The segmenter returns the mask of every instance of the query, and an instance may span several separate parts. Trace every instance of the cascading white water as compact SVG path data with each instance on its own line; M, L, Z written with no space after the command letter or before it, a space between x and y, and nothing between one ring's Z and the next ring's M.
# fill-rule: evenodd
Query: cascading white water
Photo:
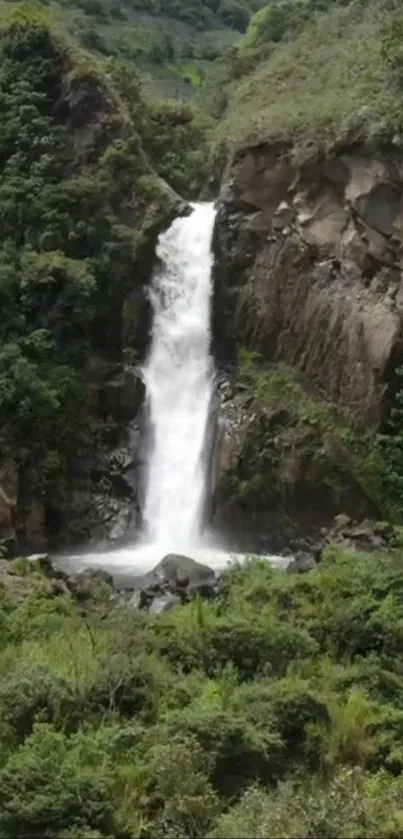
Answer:
M210 354L210 308L212 291L211 272L213 258L211 248L215 216L214 204L197 203L190 215L176 219L168 230L160 236L157 248L160 265L153 278L151 290L153 313L152 339L149 354L143 370L147 394L148 420L151 440L146 475L145 498L143 513L144 529L142 541L113 551L87 553L59 559L59 565L69 571L77 565L102 567L123 579L150 571L168 552L183 552L215 569L226 567L231 557L241 559L243 555L231 553L203 543L201 528L208 475L206 439L214 380L214 366ZM269 557L272 562L283 567L288 561L281 557Z
M194 204L190 215L176 219L168 230L160 236L156 252L161 264L155 273L152 284L153 328L149 356L143 370L152 439L147 473L144 512L145 537L150 543L160 546L164 552L195 547L199 540L205 493L206 471L203 454L213 383L213 365L210 353L210 318L212 254L211 245L215 215L214 204Z

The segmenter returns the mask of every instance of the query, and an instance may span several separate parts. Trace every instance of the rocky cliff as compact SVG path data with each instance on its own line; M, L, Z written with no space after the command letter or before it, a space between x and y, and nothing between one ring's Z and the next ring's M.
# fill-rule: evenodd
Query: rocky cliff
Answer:
M224 335L216 333L216 341L229 358L239 345L261 354L261 359L274 365L285 364L297 372L310 398L340 406L362 430L378 429L388 412L395 387L395 371L403 357L403 286L400 278L403 228L403 156L396 147L373 150L363 146L345 148L325 159L299 167L293 163L292 148L277 144L256 146L237 153L227 171L221 191L216 236L218 298L221 306L220 322L225 325ZM315 519L319 510L362 504L365 494L356 486L350 498L333 497L330 504L324 485L342 469L340 445L332 452L328 444L326 476L316 476L316 496L307 491L312 471L306 464L307 445L303 445L304 457L297 457L294 434L294 471L292 496L301 514ZM231 467L223 466L219 474L239 473L252 437L243 434L243 442L233 443ZM274 436L279 440L290 420L289 411L270 433L262 432L255 448ZM340 482L348 496L352 488L348 469ZM290 440L287 458L282 452L284 478L290 463ZM230 423L224 411L223 426L231 440ZM309 445L310 463L319 443ZM278 482L273 482L274 493L278 492ZM256 398L251 401L256 415ZM295 484L300 488L295 498Z
M401 254L403 230L403 156L394 149L371 153L362 148L349 149L329 159L298 169L291 164L289 149L276 146L248 149L238 155L232 164L220 197L219 228L219 249L230 327L238 342L260 352L272 361L283 361L303 371L315 387L331 399L356 411L365 423L380 424L394 370L402 356L403 287L401 281Z

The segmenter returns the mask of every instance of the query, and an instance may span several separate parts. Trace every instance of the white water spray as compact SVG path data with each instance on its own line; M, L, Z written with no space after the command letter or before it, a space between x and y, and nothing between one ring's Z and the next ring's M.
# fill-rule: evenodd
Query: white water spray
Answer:
M165 552L195 548L200 540L207 473L203 455L213 384L213 365L210 353L210 323L212 251L211 245L215 216L214 204L195 204L189 216L177 218L168 230L160 236L156 252L162 267L155 272L152 285L153 331L148 360L143 370L152 440L146 485L144 512L145 533L147 540Z

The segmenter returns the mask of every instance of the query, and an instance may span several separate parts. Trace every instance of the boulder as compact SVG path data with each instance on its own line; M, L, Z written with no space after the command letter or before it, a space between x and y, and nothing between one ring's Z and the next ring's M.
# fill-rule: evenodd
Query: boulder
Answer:
M209 579L192 582L187 587L186 592L188 599L192 599L198 596L208 599L214 599L218 594L218 586L216 578Z
M176 554L167 554L149 574L153 577L157 576L161 580L170 583L186 585L203 580L210 580L214 577L214 573L211 568L198 562L191 558L184 555Z
M139 610L148 609L152 603L154 597L153 593L148 592L143 589L139 589L132 594L128 602L128 605L133 608Z

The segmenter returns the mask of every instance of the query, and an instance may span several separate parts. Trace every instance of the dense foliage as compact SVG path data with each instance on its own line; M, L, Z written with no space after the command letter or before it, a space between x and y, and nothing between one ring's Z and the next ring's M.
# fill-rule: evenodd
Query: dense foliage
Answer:
M384 555L348 554L330 547L317 570L306 576L289 576L258 560L225 573L218 602L195 601L162 616L151 616L112 601L107 583L95 582L90 598L77 601L23 561L13 561L1 587L2 654L0 660L0 836L185 837L382 837L393 839L401 835L403 689L402 628L403 569L401 549Z
M2 115L1 145L0 216L1 269L0 292L2 315L0 369L1 451L17 453L20 469L41 492L49 484L54 492L56 483L66 477L65 461L77 428L65 421L70 412L80 415L80 373L88 344L91 314L88 309L100 276L99 264L89 258L95 253L88 243L104 232L96 229L97 220L93 219L91 226L83 223L90 205L99 202L99 190L96 183L65 176L71 160L66 129L57 111L65 56L50 36L46 23L37 19L29 23L22 16L11 24L2 41L0 106Z
M164 94L178 93L182 97L187 98L199 87L206 69L211 62L234 45L242 32L247 28L252 13L265 4L264 0L178 0L94 0L45 0L60 22L82 46L100 56L112 56L135 62L148 70Z
M192 114L181 115L180 107L167 115L160 109L151 117L141 103L142 120L130 119L127 104L101 70L54 33L45 14L23 6L8 17L1 36L0 99L1 124L0 135L0 300L2 316L0 330L0 460L11 456L16 462L23 495L41 497L50 511L60 509L75 464L97 448L97 438L90 423L85 372L90 353L119 361L123 352L122 311L126 294L141 281L143 250L154 246L148 235L169 211L172 197L146 160L136 128L142 128L156 143L152 151L161 171L185 192L196 176L194 162L188 173L183 159L186 154L187 133L192 132ZM158 147L159 125L167 124L165 145ZM138 349L138 333L132 332L133 349Z
M103 64L105 72L113 79L128 110L132 123L140 137L149 159L160 176L181 195L188 197L197 195L205 181L208 153L207 131L211 128L211 119L189 103L178 102L173 99L162 99L152 94L142 76L132 63L123 59L109 58Z

